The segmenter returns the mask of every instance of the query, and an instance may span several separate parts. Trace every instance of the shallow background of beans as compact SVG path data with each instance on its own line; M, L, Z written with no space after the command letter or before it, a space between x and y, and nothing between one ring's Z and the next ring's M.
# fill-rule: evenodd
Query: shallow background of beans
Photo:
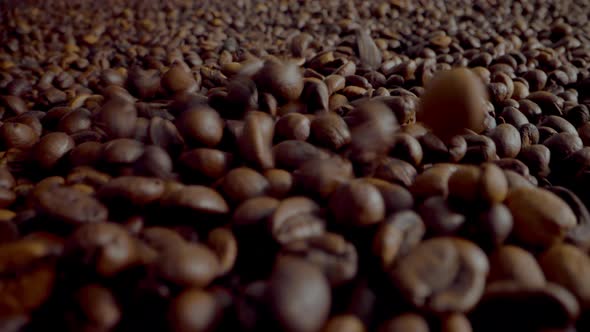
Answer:
M349 332L590 331L590 4L586 1L441 1L380 0L164 1L23 1L0 2L0 331L228 331Z

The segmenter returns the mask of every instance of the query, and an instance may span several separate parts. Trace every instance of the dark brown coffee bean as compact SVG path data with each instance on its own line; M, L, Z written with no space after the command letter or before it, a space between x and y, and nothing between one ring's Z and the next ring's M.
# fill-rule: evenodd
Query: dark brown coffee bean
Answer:
M365 180L375 186L380 192L383 198L385 205L386 211L386 215L389 215L391 213L397 212L412 208L414 204L414 199L410 191L402 186L385 181L380 179L374 178L365 178Z
M548 280L566 288L578 299L580 306L583 310L587 309L590 304L590 290L587 277L590 272L590 258L581 250L573 245L565 244L558 244L545 251L539 258L539 262Z
M57 132L53 132L42 137L36 147L36 154L37 160L40 166L45 169L49 169L54 167L64 155L74 148L75 144L72 138L65 133Z
M419 141L413 137L407 134L403 133L395 134L394 144L393 148L390 153L394 157L408 162L414 166L414 167L418 167L421 163L423 158L423 150L421 145Z
M529 121L525 115L515 107L505 107L500 114L500 117L508 124L510 124L518 129L519 128L523 125L524 125L530 122Z
M463 159L462 158L462 162L469 163L479 164L488 161L492 161L496 156L496 146L493 140L487 136L479 135L469 134L463 136L467 143L467 150Z
M319 268L299 258L281 257L277 261L269 281L268 294L270 308L279 324L284 331L295 332L309 332L318 331L327 320L331 303L330 287L328 281ZM306 312L306 319L301 319L300 312Z
M14 148L25 149L32 147L39 140L39 136L35 133L34 129L29 126L25 124L14 122L5 122L0 128L0 141L5 148L6 149Z
M308 261L319 267L326 276L330 284L335 287L339 286L353 279L357 275L358 261L357 253L355 247L341 236L333 233L326 233L321 235L313 236L288 242L282 249L280 255L285 256L293 256L303 258Z
M185 243L187 244L167 247L160 255L155 263L155 267L158 274L163 278L178 285L186 287L204 287L211 283L215 278L220 270L219 261L213 252L203 245L191 243Z
M136 160L134 167L134 171L136 175L153 176L161 178L166 178L171 175L173 168L173 163L169 154L162 148L158 146L153 145L145 147L144 152L140 158Z
M329 154L326 151L306 142L295 140L287 140L275 145L272 150L275 160L276 166L289 170L293 170L299 168L305 161L315 159L325 159L329 158Z
M416 169L409 163L405 161L398 159L386 157L387 158L381 158L377 163L373 176L376 178L384 180L390 182L399 184L407 187L411 186L415 179L417 175Z
M590 123L586 123L578 128L578 133L584 144L586 146L590 145Z
M568 231L576 225L576 218L569 206L561 199L552 193L546 190L538 188L525 188L511 189L506 200L506 205L511 211L514 218L514 234L521 241L529 245L536 246L547 247L562 240Z
M192 92L196 91L199 87L196 81L190 72L186 71L180 64L175 64L161 77L161 84L164 89L167 90L170 95L183 91Z
M131 139L121 138L123 139L116 139L108 142L103 145L103 150L102 155L103 161L112 164L130 164L134 162L143 154L144 150L144 146L141 142Z
M117 100L110 100L105 103L100 110L97 116L97 124L111 139L120 138L131 138L135 132L137 117L137 111L134 104L125 101Z
M537 69L534 69L529 71L522 76L525 80L526 79L529 84L530 91L534 92L535 91L539 91L543 89L544 88L547 81L547 74L541 70Z
M103 186L102 186L98 192L98 197L105 201L120 203L123 202L137 206L142 206L153 202L159 199L164 193L165 188L164 183L161 179L136 176L122 176L113 179Z
M483 121L483 116L480 105L485 99L485 91L481 83L474 74L468 70L460 69L462 70L449 71L440 75L432 81L424 96L422 98L422 108L418 118L431 128L435 134L445 140L460 133L465 128L473 129L478 133L481 129ZM462 93L459 95L453 95L452 91L473 91L469 93ZM456 121L452 124L445 120L449 117L462 120Z
M579 315L579 306L574 296L563 287L549 282L543 287L532 287L511 281L500 281L489 285L478 306L471 315L475 331L521 331L525 330L536 331L544 327L551 327L562 329L570 325ZM506 321L497 319L499 313L504 317L510 317L510 323L506 325Z
M259 105L259 98L258 91L255 84L251 79L244 77L237 77L229 81L227 87L228 94L227 95L227 102L237 111L242 112L254 109Z
M74 295L74 299L76 308L71 310L73 311L69 316L69 324L72 330L79 330L77 329L87 330L110 331L118 324L122 317L121 309L114 295L109 289L97 284L90 284L78 289Z
M207 239L207 244L217 256L219 262L220 268L218 272L219 275L224 275L230 272L236 262L238 251L238 245L236 239L230 230L223 228L217 228L209 233Z
M268 180L261 174L252 169L244 167L236 168L228 172L225 176L221 185L223 193L233 202L239 203L251 198L264 195L269 185Z
M269 228L270 232L275 240L281 244L285 244L292 241L306 238L323 234L325 231L325 226L326 222L319 215L319 208L316 203L304 197L291 197L281 202L275 210L268 220Z
M54 186L36 192L38 205L38 212L43 215L61 222L75 225L105 221L108 215L108 209L93 197L71 188Z
M223 121L217 112L209 107L200 105L196 108L191 109L184 112L177 119L176 124L183 137L189 144L196 145L202 145L206 147L214 147L221 141L223 133Z
M382 60L382 56L380 51L376 45L374 40L370 37L370 31L367 31L362 28L358 28L355 33L356 33L357 46L361 63L366 66L370 68L374 69L378 68L381 64Z
M182 332L203 331L201 332L214 331L221 321L222 313L222 308L213 294L209 292L195 288L188 288L181 293L172 301L167 315L170 326L174 331Z
M379 328L377 332L400 332L405 331L426 332L430 331L428 324L425 318L415 313L404 313L382 323Z
M179 158L180 163L192 171L211 179L218 179L225 175L231 168L233 161L233 155L229 153L218 150L206 148L198 148L183 153Z
M441 326L441 332L473 332L471 324L469 320L465 315L461 314L454 313L447 316L442 319Z
M506 240L512 231L513 227L513 217L508 208L502 204L495 204L479 213L476 224L470 225L472 228L472 235L474 240L483 247L490 248L500 245Z
M544 115L556 115L561 116L564 102L563 99L549 92L545 91L538 91L530 93L527 99L537 104L541 109Z
M559 133L554 129L549 127L541 126L540 126L538 127L539 135L539 142L543 143L549 138Z
M527 117L530 122L535 123L536 123L542 114L543 113L541 107L536 103L528 99L523 99L519 101L519 110Z
M288 140L297 140L306 141L310 135L311 129L311 122L310 118L302 114L298 113L291 113L283 116L276 122L274 130L275 132L275 137L277 141Z
M508 192L508 184L502 171L498 166L488 163L483 165L481 169L474 166L469 166L461 167L451 175L448 182L449 190L449 199L458 200L464 202L483 202L491 204L502 202L505 199Z
M278 198L282 198L286 196L290 193L294 183L293 176L288 172L284 170L276 169L270 169L263 172L263 174L267 179L269 183L269 186L267 190L267 194L273 197Z
M8 207L14 203L17 197L15 193L11 190L6 188L0 188L0 209L3 209Z
M92 124L91 115L90 111L83 109L79 109L70 112L64 115L60 120L58 124L57 129L66 133L67 134L73 134L77 132L86 130L90 129Z
M424 221L428 231L433 234L440 235L447 235L456 233L465 222L465 216L452 210L447 201L441 196L432 196L424 201L418 208L418 212Z
M520 127L519 132L520 132L521 140L521 148L536 144L540 141L540 134L538 128L534 125L529 123Z
M577 131L575 127L565 119L554 115L546 117L541 121L540 126L548 127L556 130L558 133L565 132L577 135Z
M308 161L302 164L297 170L293 172L293 178L295 182L295 186L304 192L321 198L326 199L339 187L349 181L353 178L353 173L352 166L348 163L336 158L332 158L324 160L318 159Z
M161 204L166 207L173 208L182 208L191 210L201 214L210 215L228 214L229 208L225 200L219 193L212 189L204 186L196 185L190 185L188 186L184 186L167 194L164 194L161 200Z
M561 161L567 158L568 156L584 147L583 143L580 137L576 134L563 132L554 135L544 141L543 143L551 152L551 161L556 162Z
M89 271L94 272L103 277L112 277L134 264L137 257L137 253L134 241L124 228L114 223L93 223L84 225L78 228L67 240L64 254L67 261Z
M168 248L173 246L182 245L186 243L182 237L175 231L168 228L160 227L148 227L142 230L140 234L141 240L156 251L156 254L159 254L163 252Z
M523 162L527 165L531 173L535 175L544 176L548 175L549 171L549 165L551 157L551 153L549 149L544 145L539 144L536 144L522 148L517 158Z
M512 281L532 287L542 287L546 284L546 280L542 270L532 254L516 246L510 245L505 245L498 248L490 257L490 272L488 278L489 282L502 281Z
M517 129L513 126L509 124L500 124L495 129L490 136L494 142L496 147L496 151L499 157L504 158L513 158L517 156L521 148L521 139L520 134Z
M261 169L266 169L273 168L275 161L273 160L272 143L274 132L274 121L270 115L257 111L250 111L246 116L243 130L238 141L239 149L241 156L248 162Z
M181 151L184 145L184 140L176 127L171 121L158 117L153 117L150 121L148 129L148 138L150 143L161 147L166 150L171 154L174 155Z
M383 268L387 269L393 266L395 261L409 253L422 239L425 233L426 228L420 216L412 211L405 211L389 215L380 226L373 239L372 248L373 252L379 259Z
M301 100L307 105L309 112L318 111L323 111L328 110L328 103L330 94L327 86L322 79L318 78L305 78L303 91L301 95Z
M266 222L268 218L272 215L279 205L280 201L274 198L266 196L260 196L245 201L236 208L232 218L233 224L237 226L254 225L259 225Z
M311 138L319 145L332 150L337 150L351 142L351 134L345 121L338 115L332 112L323 112L315 117L311 123Z
M293 63L287 62L280 62L276 60L267 60L255 76L255 81L259 89L263 91L269 92L281 101L297 100L303 91L303 78L299 67Z
M350 314L332 316L324 326L320 332L365 332L366 328L361 320L355 316Z
M330 211L336 222L346 225L360 226L373 224L379 222L384 218L385 210L385 204L382 196L377 188L369 182L365 180L354 180L346 184L341 186L330 196L329 207Z
M476 305L484 291L485 282L489 269L489 264L485 253L471 242L465 240L443 237L423 241L406 256L401 259L392 272L392 278L407 300L417 307L437 313L453 311L459 312L468 311Z

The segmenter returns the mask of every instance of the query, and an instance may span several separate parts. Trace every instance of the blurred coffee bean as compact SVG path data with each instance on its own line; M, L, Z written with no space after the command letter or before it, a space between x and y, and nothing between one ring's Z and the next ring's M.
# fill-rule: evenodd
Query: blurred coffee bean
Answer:
M222 313L221 308L213 294L203 290L195 288L190 288L185 290L172 300L167 316L171 329L178 332L201 331L213 331L219 323Z
M216 111L205 106L200 106L197 108L189 109L181 114L176 121L176 124L179 131L188 144L195 145L202 145L206 147L214 147L221 141L223 133L223 121Z
M298 67L294 63L284 62L280 62L276 60L267 60L255 76L255 81L259 89L269 92L281 101L288 101L298 99L303 90L303 77Z
M244 127L241 135L238 141L239 150L242 157L248 162L260 169L266 169L273 168L275 162L273 159L272 144L274 133L274 121L270 115L256 111L251 111L246 115Z
M543 271L532 254L523 249L513 245L504 245L497 248L490 257L490 272L488 278L489 282L502 281L513 281L531 287L542 287L546 284L546 280Z
M240 167L241 168L236 168L228 172L225 176L221 185L223 193L232 201L236 203L239 203L251 198L264 195L269 185L268 180L261 174L250 168Z
M380 226L373 240L372 247L373 253L378 256L383 268L388 268L392 267L395 261L409 253L422 239L426 231L425 226L420 216L412 211L405 211L389 215Z
M415 313L403 313L391 319L386 321L381 324L378 330L380 332L396 332L407 331L426 332L430 331L428 324L425 318Z
M330 112L326 112L316 116L311 123L311 139L319 145L329 149L337 151L342 147L348 144L351 140L351 135L347 125L343 119L335 113Z
M382 220L385 214L385 206L383 198L377 188L365 180L354 180L341 186L331 195L329 203L329 208L335 222L346 225L359 226L374 224Z
M155 266L158 275L167 280L178 285L188 287L205 287L217 276L220 270L220 264L214 253L206 247L200 244L188 244L167 247L158 257Z
M325 199L329 198L332 193L341 185L350 181L353 177L353 173L352 166L338 159L333 158L325 160L313 159L304 163L296 170L292 174L296 187L307 194Z
M302 114L298 113L291 113L283 116L276 122L274 130L275 132L275 141L290 140L297 140L306 141L310 135L311 129L311 120L306 116Z

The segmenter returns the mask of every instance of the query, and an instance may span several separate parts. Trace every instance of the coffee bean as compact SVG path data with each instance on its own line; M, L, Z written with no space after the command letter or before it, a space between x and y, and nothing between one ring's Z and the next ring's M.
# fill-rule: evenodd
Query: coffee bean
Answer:
M418 212L424 221L428 231L433 234L442 235L455 234L465 222L465 216L452 210L447 201L441 196L432 196L424 201L418 208Z
M513 217L508 208L502 204L494 204L480 213L478 217L477 224L472 226L474 227L473 233L474 240L484 248L494 247L503 243L508 237L512 231L513 227Z
M291 113L283 116L276 122L274 130L275 130L275 138L277 141L288 140L297 140L306 141L310 135L311 129L311 120L306 116L302 114L298 113Z
M185 244L184 239L176 232L170 229L162 227L152 226L154 227L148 227L142 230L140 236L141 240L151 247L156 250L156 254L159 254L171 247Z
M246 115L244 127L238 143L241 156L247 161L251 163L258 168L263 169L274 168L274 163L272 149L272 142L274 134L274 121L270 115L256 111L251 111Z
M377 223L383 219L385 212L385 205L382 196L376 187L367 181L361 180L354 180L346 184L342 185L330 196L329 207L330 211L336 222L346 225L355 225L359 226Z
M303 258L319 267L326 276L331 286L339 286L352 280L357 275L358 258L356 248L341 236L333 233L324 233L324 234L309 237L288 242L282 249L280 255L285 256L293 256Z
M143 206L158 200L164 193L165 188L163 182L159 179L136 176L121 176L111 180L100 188L97 194L101 200L119 204L130 204L136 206Z
M396 212L412 208L414 204L414 199L411 193L405 188L399 185L388 182L380 179L374 178L365 178L365 180L375 186L380 192L383 198L385 205L386 211L386 215Z
M256 108L259 103L259 96L258 91L255 84L251 79L244 77L236 77L229 81L227 87L228 92L227 97L227 101L238 111L242 112Z
M301 96L302 101L304 101L307 106L309 111L321 111L328 110L328 102L330 94L329 93L328 87L321 78L304 78L304 87Z
M332 316L324 326L321 331L324 332L338 332L336 331L345 332L362 332L366 331L364 324L356 316L352 315L346 315L342 315Z
M521 138L521 148L536 144L540 141L540 136L539 129L535 126L534 125L529 123L522 126L521 126L519 130Z
M120 306L112 293L109 289L97 284L91 284L81 288L74 293L74 298L76 309L72 309L73 313L71 314L69 323L73 329L97 329L107 331L112 329L121 321L122 314Z
M132 137L135 131L135 128L138 115L134 104L128 102L115 99L116 100L110 100L105 103L100 110L97 116L97 125L104 130L110 139L120 138L128 138Z
M263 174L267 179L269 183L269 186L267 190L267 194L273 197L280 198L287 196L290 192L293 186L294 181L292 175L288 172L284 170L276 169L269 169L263 172Z
M509 192L506 202L507 207L510 209L514 218L514 232L519 240L529 245L536 246L547 247L562 240L567 232L576 225L576 218L569 206L561 199L547 190L536 188L523 188L513 189Z
M195 288L191 288L185 290L172 300L167 316L170 326L173 330L181 332L198 331L213 331L220 322L221 314L222 316L221 308L213 294L206 291Z
M545 176L549 173L549 165L551 157L551 151L544 145L536 144L523 148L518 155L518 159L524 162L528 167L531 173L536 175Z
M25 124L8 122L3 124L0 128L0 140L2 144L6 149L13 148L30 148L38 141L39 137L34 131L34 129L29 126Z
M103 161L108 163L115 164L130 164L136 161L143 154L144 150L144 145L140 142L133 139L122 138L120 139L116 139L108 142L103 145L102 157Z
M584 147L581 138L576 134L564 132L552 136L544 141L543 143L551 152L551 161L554 162L561 161L568 157L568 156Z
M237 226L258 225L266 221L275 211L281 202L274 198L266 196L261 196L246 200L236 208L232 218L233 224Z
M334 113L330 112L324 112L315 117L311 123L311 139L319 145L332 150L338 150L349 143L351 140L351 134L346 123L341 117Z
M468 128L473 129L477 132L481 130L483 120L483 116L480 105L486 97L483 87L478 79L470 71L463 69L457 69L457 70L445 72L434 78L422 99L421 111L419 114L419 119L432 129L435 134L445 140L455 135L460 133L463 128ZM451 124L444 120L448 117L462 119ZM462 93L459 95L454 95L449 91L470 91L467 93Z
M64 259L74 265L72 267L79 267L83 269L79 271L90 271L104 277L112 277L120 273L127 268L134 264L137 257L137 253L134 241L124 228L115 223L96 223L86 224L80 227L67 239L64 254Z
M394 262L398 259L408 254L422 239L426 230L424 223L419 215L412 211L404 211L388 216L380 226L373 240L372 249L374 254L378 256L382 265L386 269L392 267Z
M187 287L203 287L208 285L218 274L220 270L220 264L217 258L211 250L204 246L199 244L187 244L167 247L158 257L155 266L157 273L164 279L176 284Z
M277 261L269 281L268 292L270 308L279 324L283 330L293 332L309 332L319 330L327 320L331 302L330 288L327 279L317 267L299 258L281 257ZM301 319L300 312L306 312L306 319Z
M320 159L310 160L302 164L297 170L292 173L295 184L299 189L308 194L316 196L326 200L339 186L348 182L353 178L353 171L351 165L338 159L333 158L331 159L322 160Z
M585 253L576 247L568 244L558 244L545 251L539 258L539 262L548 280L566 288L578 299L581 309L585 310L590 303L586 276L590 273L590 260Z
M513 158L517 156L520 150L521 146L521 138L519 133L517 129L513 126L509 124L501 124L496 128L491 135L491 137L495 144L497 153L499 157Z
M207 239L207 244L213 251L216 255L218 259L220 267L218 274L223 275L227 274L234 266L237 256L238 247L237 242L232 232L224 228L217 228L210 232Z
M544 115L557 115L561 116L564 102L562 98L560 98L553 94L549 92L545 91L538 91L530 93L527 99L537 104L541 109Z
M208 215L222 215L229 212L229 208L226 202L220 194L214 190L205 186L195 185L190 185L188 186L184 186L167 194L162 197L161 202L162 205L170 208L181 208L191 210L198 213Z
M475 306L484 291L485 280L489 270L489 264L486 256L478 247L469 241L450 238L441 237L424 241L412 250L408 255L401 259L392 272L392 278L407 300L417 307L438 313L452 311L460 312L469 310Z
M264 195L269 185L268 180L261 174L252 169L244 167L236 168L227 173L224 178L222 184L222 191L231 201L239 203L251 198Z
M516 246L510 245L505 245L498 248L494 252L490 257L490 272L488 278L489 282L502 281L512 281L532 287L543 287L546 283L545 276L539 265L532 254Z
M450 199L456 199L463 202L469 202L473 203L482 201L490 204L502 202L505 199L508 192L508 186L504 175L501 169L492 163L488 163L479 168L472 166L461 167L451 175L448 182Z
M198 106L197 108L189 109L181 114L176 122L179 131L183 137L189 144L196 145L202 145L206 147L214 147L221 141L223 133L223 121L216 111L205 106Z
M436 164L436 165L426 170L415 178L414 182L410 188L410 191L415 197L423 199L432 196L440 195L446 197L449 191L448 182L451 175L459 168L455 165L449 164Z
M281 244L284 244L294 240L300 239L323 234L325 230L326 224L325 220L320 217L319 212L319 206L314 202L304 197L296 197L298 196L285 199L278 205L268 220L269 230L274 239Z
M275 160L276 166L282 168L289 170L293 170L299 168L306 160L317 159L327 159L330 155L325 151L309 143L296 140L286 140L274 146L272 150Z
M380 158L377 163L373 176L376 178L384 180L390 182L399 184L407 187L411 186L417 176L417 172L415 168L409 163L405 161L393 158Z
M93 197L83 193L74 189L64 187L54 186L47 189L36 191L36 200L38 204L37 208L39 213L57 221L63 222L74 225L89 223L95 223L107 220L108 212L107 208Z
M181 164L191 171L211 179L218 179L225 175L231 168L234 157L229 153L214 149L204 148L198 148L196 149L187 151L182 154L179 159Z
M465 315L461 314L455 314L451 314L445 317L441 323L441 330L444 332L472 332L473 330L471 324L469 320Z
M412 313L404 313L382 323L378 330L380 332L396 332L407 331L426 332L430 331L427 321L423 317L418 314Z
M170 152L170 154L175 155L181 151L184 145L184 141L175 125L170 121L156 116L150 119L148 130L148 138L150 143L161 147Z
M255 76L255 81L259 89L270 92L273 95L279 100L284 101L294 100L300 97L303 90L303 79L298 67L295 64L287 62L281 62L274 60L266 60L263 66Z
M163 88L167 90L169 94L174 94L181 91L185 91L192 92L198 89L197 83L191 73L187 71L179 64L175 64L161 77L161 84Z

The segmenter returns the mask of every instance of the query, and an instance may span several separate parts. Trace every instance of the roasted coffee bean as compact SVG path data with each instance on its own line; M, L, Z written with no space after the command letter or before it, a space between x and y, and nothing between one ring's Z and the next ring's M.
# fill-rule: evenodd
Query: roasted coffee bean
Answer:
M401 211L412 208L414 204L414 199L411 193L407 189L402 186L385 181L380 179L372 178L365 178L365 180L375 186L380 192L383 198L385 205L386 211L386 215L392 213Z
M138 141L131 139L121 138L123 139L116 139L108 142L103 145L102 154L102 161L112 164L130 164L136 161L143 154L144 150L144 144Z
M554 135L544 141L543 143L551 152L551 161L554 162L562 161L563 160L573 153L583 148L584 146L582 141L578 135L566 132L562 132Z
M587 276L590 272L590 258L581 250L573 245L565 244L558 244L545 251L539 258L539 262L548 280L566 288L578 299L581 309L586 310L590 304L590 298L588 280Z
M338 332L336 331L345 332L365 332L366 329L362 321L353 315L339 315L331 317L322 329L321 332Z
M93 197L72 188L56 186L36 191L37 210L41 214L57 221L75 225L106 221L109 212L105 206Z
M426 230L424 223L419 215L412 211L405 211L389 215L380 226L373 240L372 248L375 255L379 257L381 263L384 268L389 268L398 258L407 255L422 239Z
M318 78L304 78L304 87L301 96L302 101L307 105L309 111L321 111L328 110L329 95L329 91L327 85L322 79Z
M541 109L544 115L557 115L561 116L564 102L563 99L547 91L536 91L528 95L527 99L537 104Z
M316 116L311 123L311 139L319 145L332 150L337 150L351 142L351 135L347 125L343 119L337 114L330 112L325 112Z
M265 113L255 111L251 111L246 115L244 127L238 143L241 156L248 162L261 169L266 169L273 168L275 162L273 159L272 142L274 134L274 122L271 116Z
M517 129L513 126L509 124L502 124L495 128L495 129L490 136L494 142L496 147L496 151L499 157L504 158L513 158L517 156L521 148L521 139L520 134Z
M423 149L418 140L407 134L401 133L395 135L395 141L393 148L390 153L393 156L397 158L411 163L414 167L418 167L421 163L423 158Z
M415 168L409 163L405 161L399 159L391 158L380 158L377 162L373 176L379 179L402 185L406 187L411 186L417 176L417 172Z
M167 228L154 226L146 228L141 231L140 236L141 240L151 247L156 250L157 254L161 253L169 247L186 244L184 240L177 232Z
M284 101L294 100L298 99L302 92L304 84L302 75L298 67L294 63L286 62L281 62L273 59L265 61L262 67L255 76L255 81L259 89L263 91L269 92L279 100Z
M223 275L227 274L233 267L237 258L238 244L233 234L230 230L223 228L217 228L210 232L207 239L207 244L213 251L216 255L218 259L220 267L218 274Z
M223 133L223 122L217 111L205 106L200 105L195 108L189 109L181 114L176 121L176 124L179 131L188 144L195 145L201 145L207 147L213 147L220 143Z
M233 224L236 226L258 225L265 222L275 211L281 202L277 199L266 196L262 196L260 197L256 197L245 201L236 208L232 218Z
M509 106L504 108L500 114L500 116L506 123L511 125L518 129L518 128L530 122L527 118L518 108Z
M0 140L2 145L5 149L16 148L29 148L33 146L39 140L39 136L35 133L34 129L29 126L25 124L14 122L15 123L7 122L0 127Z
M298 140L305 141L309 138L311 131L311 122L310 118L302 114L298 113L291 113L283 116L276 122L274 130L275 132L275 140L279 141L286 140Z
M319 267L327 277L331 286L339 286L353 279L357 275L358 261L357 251L354 246L348 242L340 235L332 233L326 233L321 235L313 236L298 240L291 241L284 245L281 251L280 255L285 256L293 256L303 258Z
M284 170L278 169L269 169L263 172L263 174L267 179L269 183L269 186L267 190L267 194L273 197L282 198L286 196L291 192L293 185L294 180L292 174Z
M473 166L466 166L458 168L449 178L448 182L449 190L449 198L463 202L483 202L491 204L502 202L506 198L508 191L508 185L505 176L500 168L494 164L490 163L486 163L480 168Z
M184 186L167 194L165 193L161 200L161 204L166 207L173 208L181 208L191 210L200 214L211 215L227 214L229 212L229 208L225 200L219 193L212 189L204 186L196 185L190 185L188 186Z
M379 328L377 332L396 332L407 331L426 332L430 331L428 324L425 318L415 313L404 313L382 323Z
M74 295L74 302L76 307L70 315L68 324L71 330L85 330L108 331L112 330L120 322L122 315L121 308L113 294L108 288L95 284L89 284L77 290Z
M575 127L565 119L554 115L550 115L552 116L545 117L543 121L539 125L555 129L558 133L565 132L570 133L575 135L577 132Z
M282 168L289 170L293 170L299 168L305 161L315 159L328 159L329 155L326 151L306 142L295 140L287 140L275 145L272 150L275 160L276 166Z
M325 232L326 224L325 220L320 217L319 212L319 206L313 201L307 198L295 196L285 199L277 206L268 220L268 228L275 241L281 244L285 244L292 241L320 235Z
M475 331L521 331L525 330L534 331L538 330L542 327L550 327L560 329L567 327L578 317L580 309L574 296L564 288L552 283L548 283L543 287L531 287L512 281L494 282L488 286L477 308L470 314L473 325ZM510 323L497 319L499 313L504 317L510 317Z
M329 202L329 209L333 217L335 222L346 225L360 226L373 224L382 220L385 215L385 204L382 196L377 188L369 182L365 180L354 180L341 186L331 195Z
M232 154L215 149L203 148L199 148L192 150L182 153L179 159L181 164L191 171L210 179L218 179L225 175L231 168L234 158Z
M244 77L236 77L229 81L227 85L227 92L228 90L227 99L228 103L237 110L242 112L256 108L259 103L259 98L258 91L255 84L251 79Z
M536 144L522 148L517 158L523 162L527 165L531 173L535 175L544 176L548 175L550 170L549 166L551 158L551 152L545 145Z
M216 256L211 250L201 244L187 243L188 244L167 247L158 257L155 266L158 275L167 280L178 285L188 287L205 287L217 276L220 270L220 264Z
M150 119L148 130L148 136L149 142L165 149L174 155L181 151L184 145L184 141L175 125L170 121L157 116Z
M221 185L223 193L232 201L238 203L253 197L264 195L269 185L268 180L261 174L252 169L244 167L236 168L226 174Z
M171 329L181 332L200 331L214 331L219 324L222 316L222 308L212 293L195 288L190 288L185 290L172 300L167 316Z
M427 169L416 177L414 182L410 188L410 192L417 198L425 199L431 196L442 195L440 196L447 197L449 188L448 182L451 175L458 169L458 165L448 164L437 164L432 167Z
M567 232L576 225L576 218L569 206L561 198L546 190L532 187L528 188L522 187L510 191L506 200L506 204L512 213L514 220L514 234L519 240L528 245L546 247L563 240Z
M483 116L480 105L486 98L485 91L481 83L474 74L468 70L462 69L445 72L440 74L433 79L429 87L422 98L422 108L418 118L431 128L436 135L445 140L460 133L465 128L473 129L477 132L482 131ZM445 120L448 117L458 120L451 124ZM459 91L463 92L459 94L455 94Z
M452 210L445 198L441 196L432 196L424 201L418 208L418 211L424 222L429 233L440 235L447 235L456 233L465 222L465 216Z
M469 320L464 314L458 314L454 313L456 314L451 314L443 318L441 324L441 330L444 332L472 332L473 330L471 324Z
M318 331L323 325L327 319L331 303L330 287L328 281L319 268L299 258L281 257L277 261L269 281L268 294L270 308L283 331L306 332ZM305 312L306 319L301 319L300 312Z
M118 274L135 263L137 258L137 253L135 242L124 228L114 223L103 223L97 223L87 224L80 227L67 239L65 247L64 259L74 265L104 277L112 277Z
M169 94L174 94L182 91L193 92L198 89L197 83L191 73L187 71L179 64L175 64L161 77L161 84L163 88L167 90Z
M513 217L508 208L502 204L494 204L479 214L476 224L471 225L473 239L481 246L487 248L494 247L503 243L511 233L513 226Z
M339 159L332 158L324 160L318 159L308 161L304 163L296 170L292 173L295 184L295 186L304 192L325 199L329 198L330 196L339 186L348 182L353 178L353 171L351 165Z
M547 283L543 272L532 254L516 246L510 245L505 245L496 249L490 257L490 270L488 278L489 282L502 281L511 281L531 287L542 287Z
M97 121L102 130L104 130L110 139L120 138L127 138L132 137L135 131L135 128L138 115L134 104L116 99L108 101L102 106L97 116Z
M401 259L391 273L392 279L402 292L406 300L419 308L438 313L453 311L459 312L468 311L476 305L484 291L485 282L489 269L488 259L479 247L468 241L454 238L440 237L424 241L414 248L408 255Z
M121 176L111 180L100 188L97 194L101 200L119 204L130 204L136 206L143 206L158 200L164 194L165 188L164 182L159 179L136 176Z

